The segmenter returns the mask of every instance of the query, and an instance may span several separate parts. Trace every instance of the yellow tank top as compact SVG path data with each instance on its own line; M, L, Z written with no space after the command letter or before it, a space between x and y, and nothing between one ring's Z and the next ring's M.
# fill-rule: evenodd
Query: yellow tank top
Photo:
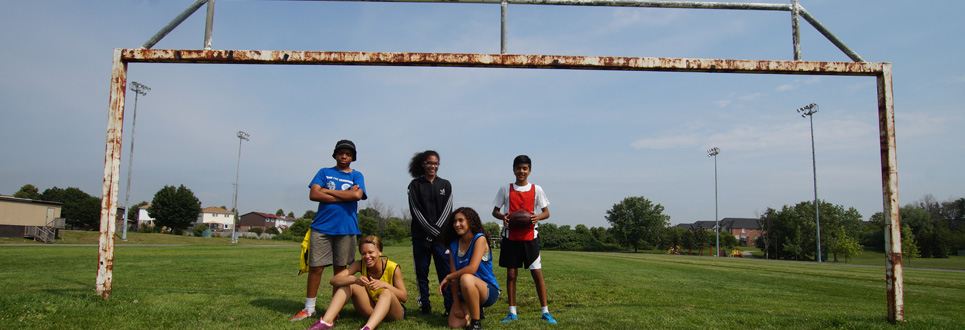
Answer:
M396 263L388 260L385 256L381 258L384 261L383 266L383 272L382 276L378 279L389 284L390 285L394 286L393 279L394 281L394 273L398 266ZM371 299L373 301L377 301L379 296L384 289L375 290L371 290L366 286L366 291ZM363 264L361 268L361 273L363 277L368 277L367 268Z

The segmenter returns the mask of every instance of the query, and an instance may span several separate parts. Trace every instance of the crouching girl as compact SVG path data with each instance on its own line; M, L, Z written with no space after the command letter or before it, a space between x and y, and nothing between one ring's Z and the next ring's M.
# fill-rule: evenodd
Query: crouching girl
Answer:
M389 321L403 319L405 315L405 309L403 304L407 299L407 293L403 280L403 276L400 267L395 263L382 256L383 243L377 236L366 236L358 243L361 261L356 261L333 277L330 282L335 289L332 300L323 316L307 330L330 329L334 327L334 322L345 303L351 299L358 315L368 319L362 330L371 330L384 320ZM360 276L354 275L361 272Z
M467 327L471 329L482 329L480 318L482 308L493 305L497 301L500 291L492 269L492 254L489 248L489 241L478 214L471 208L464 207L454 210L440 238L449 248L450 265L451 271L440 284L440 294L446 287L451 286L454 300L448 322L451 328Z

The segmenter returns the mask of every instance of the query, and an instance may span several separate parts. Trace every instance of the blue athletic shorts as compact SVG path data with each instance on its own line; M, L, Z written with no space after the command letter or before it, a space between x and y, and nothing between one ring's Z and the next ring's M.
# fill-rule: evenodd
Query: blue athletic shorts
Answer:
M493 305L498 299L500 292L500 290L493 286L486 284L488 291L488 296L486 301L482 302L481 307L488 307ZM465 302L461 292L459 292L458 297L460 301Z

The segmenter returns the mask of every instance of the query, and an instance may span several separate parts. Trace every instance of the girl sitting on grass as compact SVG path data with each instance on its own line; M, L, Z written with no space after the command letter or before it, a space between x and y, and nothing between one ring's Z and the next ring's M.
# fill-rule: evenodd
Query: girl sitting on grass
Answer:
M362 330L372 330L384 319L389 321L403 319L405 315L405 309L403 304L407 299L407 292L404 284L401 270L397 264L382 256L383 243L377 236L366 236L358 242L361 261L356 261L333 277L330 282L335 289L332 300L323 316L307 330L330 329L334 327L334 321L337 317L339 312L350 298L358 315L368 319ZM353 276L359 272L362 276Z
M448 245L451 271L440 284L440 294L446 287L451 286L454 300L449 317L448 323L451 328L466 327L470 329L482 329L480 320L482 308L490 306L497 301L500 291L492 269L492 254L489 248L489 241L479 216L472 208L462 207L453 211L443 233L439 237L442 243Z

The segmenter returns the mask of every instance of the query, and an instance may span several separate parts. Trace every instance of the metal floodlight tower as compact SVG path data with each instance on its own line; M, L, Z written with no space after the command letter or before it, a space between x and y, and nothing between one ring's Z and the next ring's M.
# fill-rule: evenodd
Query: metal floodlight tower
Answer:
M240 173L240 168L241 146L243 140L249 140L249 134L243 131L238 131L237 136L239 139L239 149L237 166L236 171L236 181L234 185L235 189L233 199L233 210L236 216L232 224L231 243L237 243L236 231L235 228L239 220L238 217L239 213L237 207L238 186L238 182Z
M135 100L132 118L131 140L127 182L126 187L124 208L126 213L130 213L129 212L129 199L133 168L134 142L134 137L136 121L136 114L138 95L146 95L151 88L138 82L132 81L130 85L130 90L135 92ZM128 230L127 218L127 214L122 217L124 219L122 235L122 240L126 241L127 239L126 235Z
M814 201L815 207L816 229L817 261L818 263L822 262L820 230L819 211L819 202L817 194L816 175L816 167L815 150L813 124L813 114L819 112L819 106L814 103L810 104L796 110L801 114L802 118L805 117L809 118L811 130L812 158L812 164L814 188Z
M707 151L708 153L708 157L714 157L715 189L715 224L716 242L716 246L715 257L719 257L720 247L720 238L719 234L720 230L719 224L718 205L718 197L717 174L717 156L721 150L717 147L713 147Z

